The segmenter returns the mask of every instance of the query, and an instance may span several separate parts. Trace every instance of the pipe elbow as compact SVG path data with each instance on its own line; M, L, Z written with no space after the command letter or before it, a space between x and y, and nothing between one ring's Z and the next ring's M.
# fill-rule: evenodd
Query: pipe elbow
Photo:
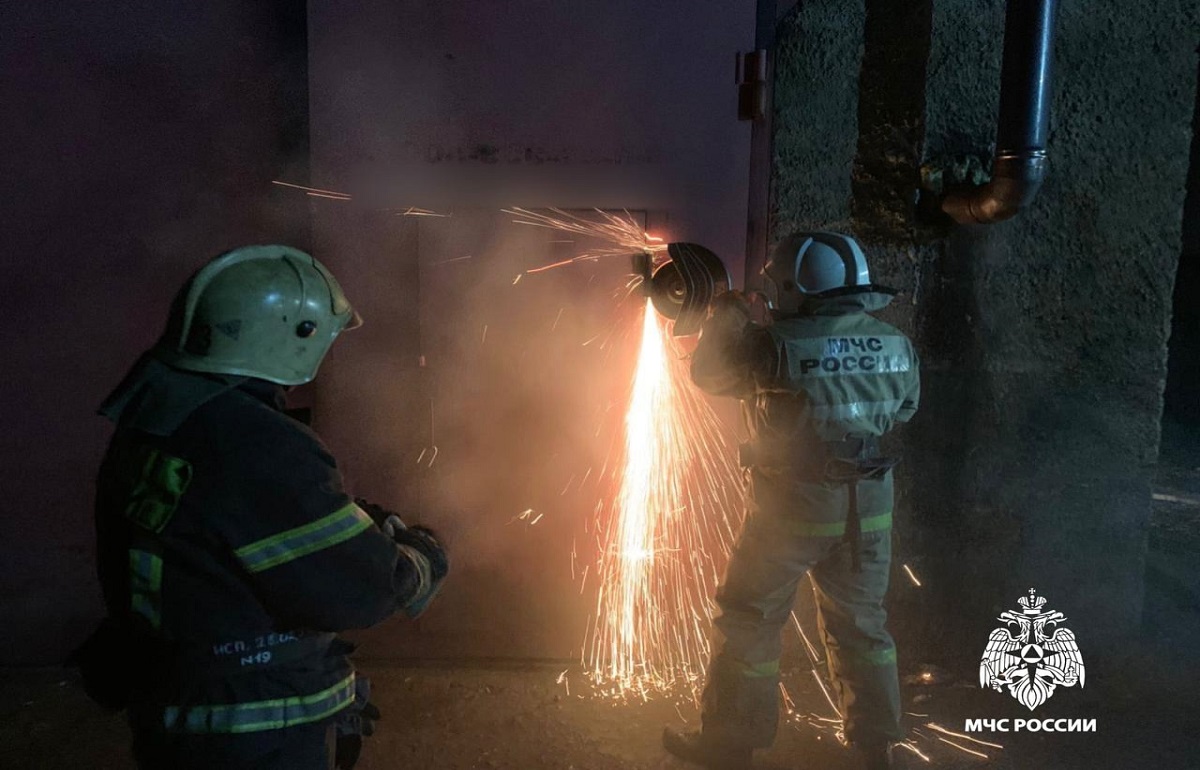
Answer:
M947 195L942 204L942 210L960 224L995 224L1012 218L1028 207L1035 199L1045 177L1045 152L1041 150L997 155L993 165L993 177L987 184L971 190Z

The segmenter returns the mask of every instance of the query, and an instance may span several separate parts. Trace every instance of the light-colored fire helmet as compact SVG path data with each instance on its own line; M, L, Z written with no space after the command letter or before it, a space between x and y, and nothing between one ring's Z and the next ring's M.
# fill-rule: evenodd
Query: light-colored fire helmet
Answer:
M362 324L333 275L310 254L279 244L241 247L221 255L200 269L177 297L168 329L157 349L158 358L175 367L191 371L252 376L287 386L310 382L339 333Z
M833 232L816 231L796 233L785 239L774 251L764 268L764 272L767 294L773 308L785 314L796 313L806 297L849 287L867 286L871 283L868 264L864 253L856 241L849 236Z

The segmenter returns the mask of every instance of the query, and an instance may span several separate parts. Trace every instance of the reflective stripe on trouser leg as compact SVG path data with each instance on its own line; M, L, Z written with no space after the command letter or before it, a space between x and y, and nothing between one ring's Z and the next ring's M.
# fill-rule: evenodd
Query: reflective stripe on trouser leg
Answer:
M808 548L797 548L797 538L782 537L757 524L752 515L735 549L717 597L720 613L715 622L719 635L703 696L702 713L703 731L708 739L729 747L766 747L772 743L777 729L779 702L778 686L782 628L790 614L798 581L809 567Z
M844 543L814 567L811 573L820 629L828 655L830 673L845 721L845 735L849 742L864 745L893 741L904 737L899 726L900 704L895 645L885 627L886 615L881 603L887 590L890 565L890 531L862 534L859 550L862 571L855 571L852 557Z

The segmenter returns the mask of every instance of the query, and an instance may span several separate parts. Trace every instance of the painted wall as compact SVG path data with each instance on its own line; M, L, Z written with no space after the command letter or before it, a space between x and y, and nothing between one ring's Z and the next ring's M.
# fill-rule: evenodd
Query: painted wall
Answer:
M621 207L669 210L670 230L737 259L744 244L743 213L747 180L748 127L735 120L734 55L753 40L753 9L708 0L700 3L560 3L528 0L515 3L462 2L458 3L371 2L347 5L323 0L310 5L314 179L400 205L492 204Z
M6 138L0 172L5 189L0 280L6 288L8 321L0 335L0 399L5 411L0 449L0 617L0 663L58 661L88 633L101 612L93 565L92 482L111 427L93 412L138 354L156 339L175 289L197 265L225 249L248 242L307 240L307 205L270 187L272 178L304 176L307 156L303 2L179 4L137 0L123 3L4 3L0 12L4 41L0 51L0 134Z
M642 215L655 236L703 243L724 256L740 279L747 195L749 126L736 120L735 53L752 45L754 5L705 2L388 2L310 2L313 185L351 194L353 201L316 200L314 226L318 251L328 256L368 323L339 344L316 387L316 428L333 446L354 489L440 529L455 552L455 575L438 605L416 625L395 621L364 637L369 655L577 656L589 600L571 574L572 531L593 513L596 495L573 497L591 461L566 469L595 452L594 409L553 394L608 392L599 382L581 382L586 366L563 353L564 339L576 349L596 335L594 305L610 309L628 262L529 276L514 287L515 266L570 257L581 244L519 244L522 229L495 215L504 206L626 209ZM435 438L430 438L430 408L424 387L449 371L480 380L464 389L487 394L488 411L453 387L434 387ZM546 499L548 517L536 527L504 524L522 512L516 488L524 483L526 500ZM454 216L435 222L396 215L412 205ZM416 462L429 442L443 450L432 470ZM463 464L464 453L479 459L481 447L499 447L484 465ZM477 491L490 482L495 494L433 494L453 486ZM509 431L511 452L503 452L496 427ZM502 313L516 295L523 298L522 312ZM473 369L464 356L481 356Z

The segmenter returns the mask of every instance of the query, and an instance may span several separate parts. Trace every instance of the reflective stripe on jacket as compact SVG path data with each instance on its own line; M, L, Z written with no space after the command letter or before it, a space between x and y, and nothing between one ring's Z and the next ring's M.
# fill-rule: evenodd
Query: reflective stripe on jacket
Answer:
M119 423L98 477L96 511L100 576L110 616L129 624L147 644L135 688L135 711L157 710L163 729L193 732L244 732L279 728L324 719L347 705L353 697L353 670L342 647L332 646L333 632L376 624L410 601L419 581L415 566L348 496L332 456L312 431L284 414L281 387L251 379L200 404L168 435L156 435ZM203 376L179 371L179 379Z

